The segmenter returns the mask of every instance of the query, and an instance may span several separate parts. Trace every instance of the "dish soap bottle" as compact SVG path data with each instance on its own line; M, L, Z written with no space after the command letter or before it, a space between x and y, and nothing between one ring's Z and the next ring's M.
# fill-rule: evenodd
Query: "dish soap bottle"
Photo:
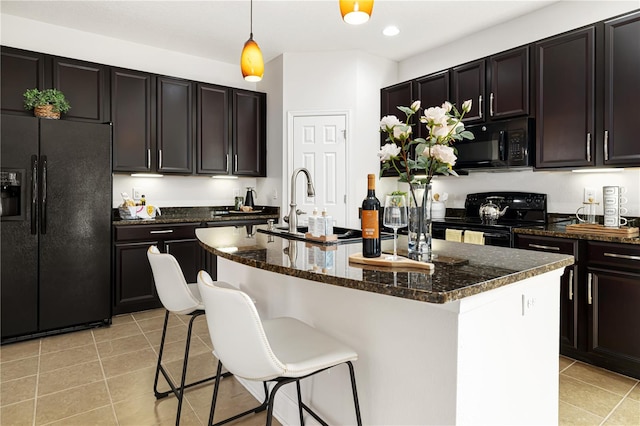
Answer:
M322 220L324 227L324 234L322 235L332 235L333 233L333 222L332 218L327 212L326 208L324 208L322 214Z
M312 214L308 219L308 232L312 234L311 235L315 237L319 236L318 229L318 219L319 219L317 206L313 210Z

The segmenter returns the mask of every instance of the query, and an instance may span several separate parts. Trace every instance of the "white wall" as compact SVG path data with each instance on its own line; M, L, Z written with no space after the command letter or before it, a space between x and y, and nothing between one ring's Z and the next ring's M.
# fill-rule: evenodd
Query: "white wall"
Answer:
M639 8L640 0L628 1L562 1L474 35L428 51L399 63L397 83L487 56L602 20ZM443 177L434 179L434 192L449 192L448 207L464 208L464 196L469 193L498 190L541 192L548 194L548 207L550 212L573 213L582 203L583 188L588 186L597 188L598 202L602 200L601 187L607 185L619 185L628 187L629 215L640 216L640 169L629 169L619 173L578 174L569 172L531 172L475 173L457 178ZM382 180L394 183L394 178L386 178ZM602 214L601 208L597 214Z

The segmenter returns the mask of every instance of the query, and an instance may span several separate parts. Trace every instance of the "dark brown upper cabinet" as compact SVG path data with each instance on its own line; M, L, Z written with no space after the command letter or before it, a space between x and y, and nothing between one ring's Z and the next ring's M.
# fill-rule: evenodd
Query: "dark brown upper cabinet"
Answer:
M110 120L109 103L109 79L107 67L103 65L63 58L53 57L53 87L63 92L72 108L64 115L65 119L80 121L97 122L102 123Z
M381 89L381 97L380 118L389 115L395 115L400 121L404 122L406 118L405 114L396 108L399 106L409 107L417 98L414 81L408 81ZM382 176L399 176L394 166L384 172ZM386 139L388 134L381 132L381 146L387 143ZM416 131L416 124L418 120L415 115L410 123L413 126L411 130Z
M604 112L603 145L604 165L640 165L640 144L637 137L637 126L640 115L638 111L638 100L640 96L640 11L618 18L604 22Z
M591 166L596 164L595 145L595 107L594 103L595 85L595 25L551 38L536 44L536 76L537 98L536 127L536 168L542 168Z
M221 86L199 83L197 87L197 117L196 134L197 156L196 172L200 174L229 174L231 170L229 89Z
M192 166L193 152L193 84L189 81L167 77L157 77L157 117L156 121L157 127L156 145L157 149L157 171L161 173L170 173L191 174L193 170Z
M530 110L530 74L529 47L525 46L488 57L487 84L489 89L488 114L490 120L519 116L528 115Z
M111 73L111 113L113 121L113 171L118 172L151 172L156 170L155 119L155 81L156 77L150 74L131 70L112 68Z
M436 106L440 106L446 101L450 101L450 71L445 71L419 78L416 81L416 92L417 99L421 101L421 106L423 110L430 107ZM418 137L426 138L428 133L425 125L420 125L418 116L416 120L417 132L416 133Z
M485 92L485 74L486 60L482 59L452 68L452 92L453 98L452 102L460 109L464 101L468 100L472 100L472 108L465 116L463 121L467 123L475 123L487 120L484 112L486 99Z
M28 111L24 109L24 101L23 94L28 89L37 88L41 90L45 88L47 83L45 80L45 55L39 53L20 50L2 46L0 63L1 71L1 96L0 100L2 113L6 113L33 116L33 111Z
M266 94L257 92L234 89L232 93L232 153L233 157L232 174L240 176L266 176Z
M39 53L10 48L2 46L1 73L2 78L1 107L3 113L33 116L33 111L25 110L23 94L28 89L37 88L41 90L49 88L55 88L63 92L72 107L69 111L62 115L63 119L79 121L104 123L110 121L109 104L109 81L107 67L103 65L77 60L46 55Z

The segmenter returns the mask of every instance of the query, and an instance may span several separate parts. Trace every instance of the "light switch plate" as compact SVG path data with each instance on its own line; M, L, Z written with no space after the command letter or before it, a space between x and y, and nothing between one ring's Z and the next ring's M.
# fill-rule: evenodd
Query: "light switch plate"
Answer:
M584 195L583 202L587 203L591 203L596 202L596 192L595 188L591 187L585 187L584 190Z
M132 198L135 200L140 200L143 192L143 189L138 187L134 187L132 190Z

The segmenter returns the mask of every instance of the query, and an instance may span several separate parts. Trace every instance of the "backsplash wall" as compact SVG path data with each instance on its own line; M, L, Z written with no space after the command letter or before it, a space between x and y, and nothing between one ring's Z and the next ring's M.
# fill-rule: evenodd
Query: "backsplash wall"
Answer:
M602 187L610 185L624 186L627 190L625 196L628 200L626 207L628 211L627 216L640 217L640 169L636 168L612 173L576 173L568 171L556 171L550 172L529 170L514 172L471 172L468 176L450 177L439 176L434 178L433 182L434 192L447 192L449 196L446 206L450 208L464 208L464 200L468 193L496 191L515 191L545 193L548 195L548 212L553 213L561 213L572 214L583 204L583 187L592 187L596 189L596 201L600 203L597 214L602 216ZM386 189L394 178L384 178Z
M121 192L126 192L131 198L133 187L140 188L143 192L148 204L160 207L220 206L229 206L234 204L234 195L245 196L247 186L256 187L256 178L218 179L202 176L172 176L166 175L160 178L136 177L123 174L113 174L113 207L119 206L122 202ZM256 204L263 205L267 204L267 195L258 193L258 197L254 199Z

